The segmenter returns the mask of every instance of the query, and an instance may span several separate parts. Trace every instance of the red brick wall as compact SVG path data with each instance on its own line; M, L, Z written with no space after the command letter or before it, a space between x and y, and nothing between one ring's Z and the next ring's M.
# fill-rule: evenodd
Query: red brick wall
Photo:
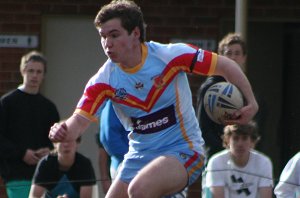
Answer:
M137 2L141 7L144 13L145 20L148 25L147 30L147 40L156 40L162 42L169 42L171 38L208 38L217 40L223 35L220 35L220 21L224 19L233 19L235 12L235 0L193 0L189 1L183 0L152 0L146 1L138 0ZM74 0L48 0L32 1L28 0L18 1L14 0L10 1L1 0L0 3L0 34L5 34L36 35L41 39L42 17L45 15L54 15L58 14L71 15L88 15L95 16L99 8L110 0L88 0L84 1ZM300 1L294 0L284 1L286 0L248 0L249 4L249 20L254 18L262 20L293 20L300 19ZM22 81L19 72L19 62L21 55L25 53L30 49L14 48L0 48L0 95L15 87ZM199 81L191 80L192 90L196 90L193 86L199 84Z

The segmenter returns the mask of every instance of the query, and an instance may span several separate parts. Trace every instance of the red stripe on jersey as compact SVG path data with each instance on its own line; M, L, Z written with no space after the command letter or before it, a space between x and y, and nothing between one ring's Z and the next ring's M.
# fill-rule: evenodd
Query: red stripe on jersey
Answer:
M108 96L113 97L114 93L114 90L108 85L103 83L99 83L92 86L88 87L84 95L85 98L80 108L82 110L92 115L94 115L95 114L99 107Z
M167 87L172 81L177 74L182 71L183 71L187 72L188 70L185 65L189 64L190 60L193 58L194 54L186 54L179 56L174 59L168 63L161 75L156 77L154 80L154 83L148 94L146 101L145 101L147 106L145 111L150 111L153 106L162 94Z
M187 169L192 163L196 161L199 155L197 152L194 152L194 154L184 165Z
M168 63L161 75L156 77L154 81L153 85L144 101L128 93L127 92L124 98L118 98L116 94L116 90L109 85L101 83L96 84L87 88L85 95L86 98L83 103L81 109L94 115L99 107L103 102L106 98L110 98L118 103L123 104L127 106L138 108L143 110L149 112L167 87L172 81L179 72L190 72L190 66L195 55L195 53L191 53L189 54L184 54L175 58ZM194 73L198 73L207 74L211 66L211 53L205 51L204 60L201 62L196 62L194 70Z
M216 67L213 65L211 65L215 63L212 61L213 55L213 53L203 50L204 54L204 56L202 57L204 57L203 61L197 61L194 68L193 73L197 74L201 74L205 75L209 74L209 72L211 68L212 67Z

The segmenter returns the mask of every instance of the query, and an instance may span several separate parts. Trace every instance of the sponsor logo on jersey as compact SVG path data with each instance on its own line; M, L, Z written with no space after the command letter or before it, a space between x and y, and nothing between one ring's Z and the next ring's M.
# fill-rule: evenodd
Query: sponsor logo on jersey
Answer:
M174 107L172 104L171 106L167 107L149 115L137 118L131 118L133 124L134 132L144 134L148 134L158 132L167 128L175 124L176 122L175 112Z
M126 88L119 88L121 89L117 89L115 92L115 98L118 99L122 100L126 99L127 95L127 93L125 89Z

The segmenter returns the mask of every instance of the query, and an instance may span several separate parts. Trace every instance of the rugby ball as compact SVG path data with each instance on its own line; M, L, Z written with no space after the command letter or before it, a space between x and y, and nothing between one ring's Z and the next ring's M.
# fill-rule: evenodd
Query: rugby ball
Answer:
M219 82L209 87L204 96L204 100L203 101L205 110L210 119L219 124L223 124L224 120L227 120L232 118L232 114L244 106L244 100L243 96L238 88L234 85L228 82Z

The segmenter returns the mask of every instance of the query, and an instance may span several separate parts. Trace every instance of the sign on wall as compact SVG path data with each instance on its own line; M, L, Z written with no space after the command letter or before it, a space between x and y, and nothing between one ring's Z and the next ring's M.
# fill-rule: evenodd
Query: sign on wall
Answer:
M35 35L0 35L0 48L36 48L38 45L38 37Z
M216 41L213 39L179 39L175 38L170 40L172 41L170 42L175 43L180 42L192 44L197 46L205 50L214 51L216 50Z

